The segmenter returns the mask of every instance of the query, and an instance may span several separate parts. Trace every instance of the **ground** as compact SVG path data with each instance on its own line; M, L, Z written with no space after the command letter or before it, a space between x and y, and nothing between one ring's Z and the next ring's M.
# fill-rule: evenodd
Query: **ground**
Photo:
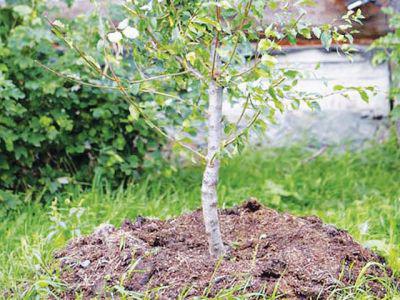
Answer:
M144 293L153 298L172 299L198 297L217 297L221 291L237 287L235 294L246 296L257 293L290 299L326 299L337 295L344 289L363 281L359 286L372 294L381 297L386 294L387 285L392 289L397 289L397 281L392 276L392 271L385 268L385 260L355 242L347 232L325 224L315 216L299 218L286 213L282 214L264 207L255 199L249 199L244 204L223 210L219 213L224 244L227 249L225 256L219 259L211 259L208 252L201 209L166 221L138 217L135 221L125 220L119 230L109 224L100 225L91 235L71 240L65 248L57 252L55 256L60 263L62 281L66 283L66 289L61 297L73 300L78 292L85 298L92 298L96 296L110 297L116 286L128 296Z
M394 141L381 145L377 145L361 152L347 152L337 155L328 150L313 160L308 160L316 150L306 151L302 148L276 149L244 153L223 166L219 191L221 208L231 207L252 196L257 198L268 207L298 215L316 215L326 223L349 231L356 241L382 255L396 274L400 272L400 237L398 233L400 228L400 193L399 187L400 154ZM54 260L54 252L63 248L71 237L92 232L99 224L109 222L119 227L126 218L133 220L139 215L169 218L199 208L200 169L187 168L179 171L167 170L158 175L154 174L141 182L116 190L111 189L99 178L95 178L93 187L87 191L73 190L69 194L59 195L57 200L45 207L26 196L26 203L12 212L1 211L0 236L2 242L0 246L0 288L2 296L15 299L15 295L28 298L37 295L43 299L56 292L61 292L66 289L56 271L58 267ZM357 286L346 291L351 299L364 297L367 292ZM392 299L397 292L392 290L387 299Z

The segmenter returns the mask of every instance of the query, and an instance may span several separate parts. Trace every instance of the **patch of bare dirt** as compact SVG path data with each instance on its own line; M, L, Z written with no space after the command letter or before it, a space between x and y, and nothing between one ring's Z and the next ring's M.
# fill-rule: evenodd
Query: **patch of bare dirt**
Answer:
M353 284L362 268L370 261L384 263L383 259L355 242L347 232L325 224L317 217L297 217L262 207L258 202L251 200L241 206L220 211L220 218L224 240L230 249L226 258L217 262L209 258L201 210L165 221L150 219L139 217L134 221L125 220L120 228L116 229L111 225L99 227L93 234L70 241L66 248L56 254L56 258L60 261L61 277L69 287L64 298L73 298L76 292L83 293L86 298L98 295L107 297L104 291L107 286L122 285L126 290L142 292L160 286L165 286L161 293L163 299L175 299L182 289L189 289L187 297L203 295L206 289L213 296L219 289L231 287L248 279L247 291L259 291L263 289L270 294L277 285L279 292L287 299L327 298L331 291L339 285L344 286ZM369 286L378 297L386 292L383 287L376 283ZM370 267L368 273L375 276L383 276L384 271L376 267ZM386 269L387 274L391 277L391 269Z

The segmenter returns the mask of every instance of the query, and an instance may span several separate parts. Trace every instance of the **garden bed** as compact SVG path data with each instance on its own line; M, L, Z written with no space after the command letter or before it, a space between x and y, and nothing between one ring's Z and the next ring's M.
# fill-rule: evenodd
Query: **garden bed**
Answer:
M286 213L282 214L261 206L256 200L249 200L241 206L219 211L223 237L229 250L225 258L216 261L209 258L201 210L172 219L164 221L139 217L135 221L125 220L119 230L110 225L102 225L91 235L72 240L67 247L56 254L61 270L61 278L67 285L66 298L74 298L77 293L82 293L86 297L102 295L123 290L127 293L147 293L151 299L157 294L164 299L175 299L180 295L185 297L202 296L214 296L226 289L234 289L236 294L248 294L260 292L267 294L276 293L290 299L326 298L335 290L344 288L355 284L360 273L365 271L365 275L376 279L393 276L391 270L380 266L385 264L383 259L354 241L347 232L325 224L317 217L296 217ZM363 287L379 297L385 294L385 287L376 280L371 279Z

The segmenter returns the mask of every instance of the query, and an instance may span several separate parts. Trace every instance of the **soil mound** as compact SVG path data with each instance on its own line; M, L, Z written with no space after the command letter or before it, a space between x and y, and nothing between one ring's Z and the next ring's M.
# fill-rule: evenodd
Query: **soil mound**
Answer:
M325 224L317 217L297 217L265 208L253 199L241 206L219 211L224 240L229 248L229 252L224 260L212 261L208 255L201 210L172 219L164 221L139 217L133 222L125 220L120 228L116 229L110 225L102 225L91 235L72 240L64 249L56 254L56 258L60 261L61 277L69 287L64 298L74 298L77 293L82 293L85 298L100 295L107 298L111 287L118 287L128 291L143 292L163 286L155 292L163 299L175 299L185 291L185 297L215 295L220 290L246 283L245 289L237 293L264 291L268 295L275 290L286 299L326 299L333 289L350 285L354 283L362 268L369 262L384 263L383 259L355 242L347 232ZM391 276L391 269L384 270L373 265L368 269L367 274L379 277L386 275ZM371 282L368 286L378 297L386 292L378 282Z

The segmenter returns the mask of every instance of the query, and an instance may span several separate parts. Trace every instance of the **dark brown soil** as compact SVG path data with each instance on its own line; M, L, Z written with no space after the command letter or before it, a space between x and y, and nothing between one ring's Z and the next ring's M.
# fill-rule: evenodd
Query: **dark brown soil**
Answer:
M262 290L270 294L278 285L278 291L287 299L326 299L334 288L353 284L362 268L370 261L384 263L383 259L356 243L347 232L325 224L317 217L295 217L289 214L282 214L263 207L257 201L251 200L241 206L220 211L220 217L224 240L230 249L226 258L218 261L209 258L200 210L170 220L164 221L139 217L134 223L126 219L119 230L109 225L100 227L92 235L72 240L65 249L56 254L61 266L61 277L69 286L64 298L73 298L76 292L83 293L85 297L100 295L107 297L104 288L117 285L123 286L125 290L142 292L160 286L167 286L161 291L162 299L175 299L182 289L188 290L187 297L209 294L214 295L221 289L231 287L247 281L246 292ZM378 297L386 292L378 283L370 283L369 287ZM384 271L376 267L370 267L367 273L374 276L383 276ZM391 277L391 271L387 268L386 273Z

